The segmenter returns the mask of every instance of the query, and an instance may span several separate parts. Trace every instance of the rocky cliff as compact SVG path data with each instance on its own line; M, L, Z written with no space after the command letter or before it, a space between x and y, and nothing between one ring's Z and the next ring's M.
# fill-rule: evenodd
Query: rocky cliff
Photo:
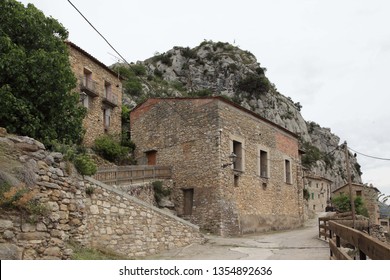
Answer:
M142 101L149 96L192 96L221 95L298 134L301 142L302 148L306 153L303 158L303 162L308 172L325 177L333 181L333 189L338 187L347 182L345 158L344 152L340 146L340 138L333 134L329 128L323 128L314 122L308 122L304 120L300 112L301 104L281 94L265 75L267 69L262 67L253 54L227 43L205 41L195 48L176 47L162 54L158 54L142 62L138 62L127 69L128 82L125 83L125 90L128 94L123 102L131 107ZM350 161L353 181L361 182L360 166L351 154ZM118 71L124 71L126 66L116 65Z

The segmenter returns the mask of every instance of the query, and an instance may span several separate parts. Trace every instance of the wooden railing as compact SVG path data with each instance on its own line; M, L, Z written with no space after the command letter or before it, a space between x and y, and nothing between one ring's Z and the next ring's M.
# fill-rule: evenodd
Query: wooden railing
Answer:
M342 243L346 243L353 246L357 251L356 255L358 255L360 260L365 260L368 258L374 260L390 260L390 246L388 243L382 242L372 237L365 233L352 228L341 224L336 221L329 221L330 237L336 236L329 240L330 252L330 258L340 260L349 260L356 259L355 254L349 255L346 249L342 247Z
M338 223L351 227L353 226L352 216L351 218L352 213L350 212L346 212L344 213L339 213L331 216L323 217L318 218L319 234L319 238L324 237L326 241L330 236L329 221L333 220L338 222ZM361 230L365 230L369 233L369 224L368 220L356 220L355 223L355 229Z
M93 177L95 179L109 185L119 185L135 183L153 180L156 179L171 179L172 175L171 167L163 166L137 165L131 165L127 166L101 167Z

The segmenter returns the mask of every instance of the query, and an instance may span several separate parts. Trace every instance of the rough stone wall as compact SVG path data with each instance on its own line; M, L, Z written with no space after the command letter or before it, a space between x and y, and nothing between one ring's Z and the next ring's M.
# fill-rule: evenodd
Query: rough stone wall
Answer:
M6 247L13 248L8 257L12 259L68 259L73 251L66 247L68 241L71 237L82 242L86 230L85 195L85 190L79 186L75 177L71 176L66 172L71 170L62 159L62 154L46 151L42 144L32 138L10 135L6 135L0 138L0 156L1 184L8 183L14 186L25 185L28 190L36 192L35 197L39 204L49 211L47 215L36 215L6 208L1 208L0 235L0 247Z
M179 215L184 215L185 203L183 189L194 189L192 215L186 217L204 229L223 235L234 235L252 232L296 227L302 224L303 214L302 183L298 177L298 141L292 134L248 112L218 98L184 99L177 98L165 100L150 99L132 112L131 119L132 139L137 145L136 156L139 161L149 149L157 151L157 164L173 166L173 178L176 184L175 198L176 210ZM233 170L231 166L223 168L222 164L229 163L229 156L232 151L232 141L237 139L243 144L243 172ZM260 147L267 149L270 157L270 178L262 178L258 175ZM284 159L290 159L292 183L285 183Z
M202 241L202 237L199 232L199 228L149 204L132 197L124 192L89 178L83 178L77 174L73 167L62 160L62 154L46 151L44 146L39 142L28 137L15 136L2 133L0 137L0 187L6 182L14 186L23 184L30 190L35 192L34 199L41 205L46 207L49 211L45 216L29 214L4 206L0 210L0 259L69 259L73 251L68 245L69 240L73 240L83 245L108 248L113 251L129 257L145 256L149 254L157 253L163 250Z
M94 189L93 193L87 201L87 212L88 218L87 231L89 234L89 242L92 247L107 248L119 253L128 257L141 257L157 253L165 250L183 246L202 241L202 237L199 232L199 228L173 215L126 194L113 187L105 185L91 178L87 178Z
M229 201L235 201L235 210L238 214L240 233L247 233L292 228L300 226L303 220L302 182L299 176L298 140L290 133L241 110L223 102L219 102L219 109L222 129L221 150L222 159L227 159L229 154L232 140L242 141L245 156L245 167L243 172L238 172L230 168L222 168L222 174L225 197L229 196ZM268 151L268 163L269 173L267 178L260 176L259 163L260 149ZM285 183L285 169L284 165L287 158L291 164L291 183ZM238 178L238 182L235 187L233 181L235 174Z
M71 66L77 80L77 86L75 90L80 93L80 85L84 73L84 69L88 69L91 73L91 79L96 83L95 88L98 96L94 97L88 97L89 103L88 113L83 122L84 127L86 131L83 142L84 145L90 147L94 145L94 140L98 137L107 133L119 137L121 133L121 119L122 97L122 84L118 76L109 71L107 67L98 62L89 55L72 45L69 45L70 56L69 58ZM110 84L112 93L116 100L116 106L108 105L103 102L104 96L104 86L106 82ZM107 130L105 130L103 110L104 108L108 108L112 109L110 120L110 125Z
M180 100L172 103L172 100L167 102L150 99L131 113L131 121L132 139L136 144L136 158L138 162L145 162L145 152L152 150L157 150L156 165L172 166L173 178L175 185L172 195L176 206L175 210L178 215L189 220L204 229L214 232L220 232L220 218L221 214L219 184L216 180L219 175L220 165L218 143L218 116L215 103L207 99L193 99L191 103ZM183 190L194 189L192 215L185 215L184 210Z

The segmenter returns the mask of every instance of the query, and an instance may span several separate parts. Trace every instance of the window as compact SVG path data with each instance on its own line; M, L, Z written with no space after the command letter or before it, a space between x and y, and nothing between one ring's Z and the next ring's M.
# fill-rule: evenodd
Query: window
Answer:
M291 164L290 160L286 159L285 160L285 182L289 184L293 183L292 182L291 169Z
M314 199L314 193L311 193L311 197L313 201Z
M362 196L362 191L360 190L358 191L356 191L356 196Z
M111 109L110 109L106 108L108 109L103 109L104 128L107 130L110 126L110 125Z
M107 82L105 82L104 85L104 97L108 99L109 100L111 100L111 84Z
M237 187L239 186L239 176L238 175L234 175L234 186Z
M233 165L234 170L243 171L243 156L242 143L237 141L233 141L233 153L237 156L235 161Z
M80 99L83 106L88 109L89 107L90 98L86 93L82 92L80 95Z
M268 178L269 177L268 170L268 152L261 150L260 151L260 177Z
M92 76L92 72L89 70L85 68L84 67L83 83L84 86L89 89L93 89Z
M190 215L192 215L193 205L194 189L184 189L183 192L183 201L184 199L183 208L183 214L187 216Z
M316 210L316 205L313 205L313 210Z

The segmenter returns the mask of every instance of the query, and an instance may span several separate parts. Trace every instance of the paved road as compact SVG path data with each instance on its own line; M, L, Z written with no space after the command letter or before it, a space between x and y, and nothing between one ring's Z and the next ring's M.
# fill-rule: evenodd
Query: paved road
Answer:
M193 244L183 248L171 250L160 254L148 257L147 259L186 260L329 260L329 250L328 243L318 238L318 218L310 220L300 229L247 236L235 238L226 238L210 235L206 236L207 240L206 244Z

